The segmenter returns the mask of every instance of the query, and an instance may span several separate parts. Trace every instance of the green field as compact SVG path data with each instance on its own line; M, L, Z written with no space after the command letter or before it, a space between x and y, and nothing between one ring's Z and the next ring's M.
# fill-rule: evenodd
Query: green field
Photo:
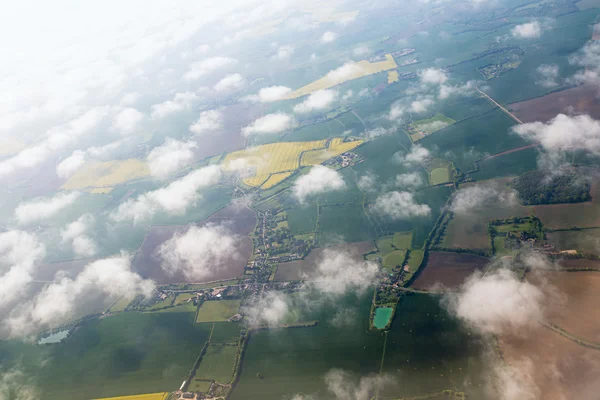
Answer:
M28 375L36 377L36 385L45 398L56 399L89 399L91 393L96 398L130 395L174 390L184 380L210 334L210 326L193 323L193 316L188 313L143 313L127 312L91 321L77 330L68 341L56 345L38 346L20 341L0 341L0 347L3 363L18 362L22 371Z
M449 181L451 177L450 174L449 168L445 167L441 168L436 168L431 171L430 176L430 182L432 185L436 185L445 183Z
M210 338L211 344L235 343L239 342L240 334L241 330L243 326L242 323L228 322L218 322L214 323L206 323L207 325L209 324L213 326L212 330L212 334Z
M228 384L233 376L233 369L238 347L237 345L210 344L208 347L196 372L196 378L205 379L213 379L219 383Z
M456 121L442 114L439 113L434 116L430 118L416 121L411 124L411 127L427 136L442 129L455 123Z
M436 157L447 159L453 162L461 171L465 172L475 168L473 162L490 154L495 154L528 144L524 139L510 132L510 128L516 123L498 108L481 115L454 124L437 133L430 135L418 142L425 147Z
M195 297L195 294L193 293L179 293L178 295L177 293L174 303L174 305L178 305L186 303L189 303L189 300Z
M341 241L348 243L374 240L376 236L375 232L363 210L362 205L341 205L337 206L320 207L319 227L319 243L335 243Z
M317 216L317 207L316 203L311 203L304 206L299 206L286 210L289 228L292 234L302 234L314 232L316 228Z
M395 250L384 255L383 254L382 261L383 266L386 270L390 271L397 266L402 266L405 259L407 250Z
M398 232L393 235L393 242L392 242L395 247L399 249L410 249L412 245L412 232Z
M411 250L410 255L408 260L408 264L410 268L410 272L413 273L417 271L417 270L420 266L423 260L424 254L423 250Z
M510 176L516 176L526 172L537 168L537 150L533 147L516 152L507 154L497 157L487 159L478 163L478 171L470 175L475 180L485 180L495 178Z
M382 372L393 381L402 382L402 385L384 385L379 398L398 398L414 396L449 388L469 391L469 398L483 398L478 386L481 381L478 375L484 371L477 355L480 350L474 335L469 336L460 327L459 323L441 309L437 298L423 295L403 297L396 313L386 340L382 332L368 332L370 302L367 298L357 299L343 299L337 306L349 310L348 315L353 318L346 325L339 327L326 322L335 319L336 309L328 307L313 311L313 317L321 322L315 327L305 328L265 330L252 333L246 350L239 383L231 396L231 400L281 400L299 394L329 398L324 377L332 368L342 369L352 374L357 382L360 377ZM464 384L468 375L471 383L468 387ZM426 324L423 320L423 315L428 315Z
M186 312L190 312L195 313L197 309L197 306L192 303L194 302L187 302L189 303L185 303L172 307L164 308L154 312L163 313L171 313Z
M189 391L194 392L207 393L210 388L212 381L202 380L199 378L197 379L193 379L191 383L189 385L187 389Z
M196 317L196 323L209 322L215 322L226 321L238 312L241 302L240 300L214 300L210 301L205 301L201 306Z
M110 308L110 312L120 312L124 311L127 306L128 306L132 299L123 296L117 300Z

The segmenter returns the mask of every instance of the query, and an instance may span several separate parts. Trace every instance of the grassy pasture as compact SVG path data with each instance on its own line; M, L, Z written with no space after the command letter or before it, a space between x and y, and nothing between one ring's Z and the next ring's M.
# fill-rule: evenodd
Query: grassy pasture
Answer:
M226 321L238 312L241 302L240 300L214 300L210 301L205 301L201 306L196 317L196 323L209 322L215 322Z
M416 132L411 134L411 140L415 142L437 131L442 129L455 123L456 121L440 113L439 113L428 119L418 120L410 124L410 125Z
M469 175L475 180L485 180L494 178L519 175L523 173L537 168L537 150L534 148L528 148L523 150L498 156L499 157L490 158L480 161L478 165L478 171Z
M212 325L212 333L210 339L211 344L236 343L239 341L240 333L243 326L241 323L229 322L217 322L213 323L205 323Z
M398 266L402 266L405 259L407 250L395 250L385 254L382 258L382 262L383 266L386 270L391 271L394 267Z
M230 382L233 375L233 368L238 347L236 345L210 344L196 372L196 378L207 379L213 379L220 383L227 384Z
M189 300L195 297L195 294L193 293L179 293L178 295L177 293L174 303L174 305L179 305L187 303L189 303Z
M440 168L436 168L434 169L430 172L430 182L432 185L436 185L445 183L449 181L450 181L451 175L450 177L450 172L448 167L444 167Z
M124 296L123 296L117 300L110 308L110 312L120 312L124 311L127 306L128 306L132 299Z
M315 232L317 220L317 207L316 203L309 203L309 204L289 209L286 210L288 221L290 231L294 234L302 234Z
M395 247L399 249L410 249L412 245L412 232L398 232L393 235L393 239L392 242Z

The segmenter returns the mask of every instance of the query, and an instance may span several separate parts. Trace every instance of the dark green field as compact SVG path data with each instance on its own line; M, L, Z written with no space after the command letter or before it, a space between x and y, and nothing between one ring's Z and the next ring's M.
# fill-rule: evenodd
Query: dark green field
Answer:
M376 236L375 232L363 210L362 205L341 205L337 206L326 206L320 208L319 225L319 241L324 244L339 242L341 238L346 243L356 242L360 242L368 240L374 240Z
M136 313L130 312L92 321L77 330L68 341L61 344L40 346L18 342L0 342L1 364L18 362L25 373L35 376L35 384L46 399L86 399L176 390L185 379L209 336L211 324L193 324L193 313Z
M391 377L394 383L384 386L380 395L384 398L420 395L444 389L467 390L467 385L473 398L482 398L476 386L479 382L480 363L477 356L479 349L475 335L468 336L439 306L436 298L420 295L405 297L400 304L386 341L385 333L367 331L370 300L359 303L349 300L340 303L340 307L351 307L353 318L350 325L338 328L329 323L334 317L335 310L319 312L319 325L310 328L281 329L255 332L251 335L245 355L239 383L232 396L232 400L245 399L278 400L298 394L322 396L326 394L324 375L333 368L342 369L352 374L357 380L361 376L380 373L384 351L383 373ZM258 373L263 379L257 378Z

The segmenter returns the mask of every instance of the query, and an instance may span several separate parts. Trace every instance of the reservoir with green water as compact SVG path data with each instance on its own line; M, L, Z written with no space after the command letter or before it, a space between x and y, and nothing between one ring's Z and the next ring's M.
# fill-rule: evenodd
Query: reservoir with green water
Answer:
M375 328L380 329L384 329L388 324L392 316L393 312L393 308L389 307L380 307L376 309L373 324Z

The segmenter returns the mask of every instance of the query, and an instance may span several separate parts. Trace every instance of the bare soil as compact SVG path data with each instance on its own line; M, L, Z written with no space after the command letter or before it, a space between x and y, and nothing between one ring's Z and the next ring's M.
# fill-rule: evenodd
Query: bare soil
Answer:
M488 258L478 256L470 254L463 254L447 252L430 252L426 266L414 283L413 287L419 289L429 289L436 285L440 284L447 288L453 289L458 287L475 271L483 269L485 265L489 262Z

